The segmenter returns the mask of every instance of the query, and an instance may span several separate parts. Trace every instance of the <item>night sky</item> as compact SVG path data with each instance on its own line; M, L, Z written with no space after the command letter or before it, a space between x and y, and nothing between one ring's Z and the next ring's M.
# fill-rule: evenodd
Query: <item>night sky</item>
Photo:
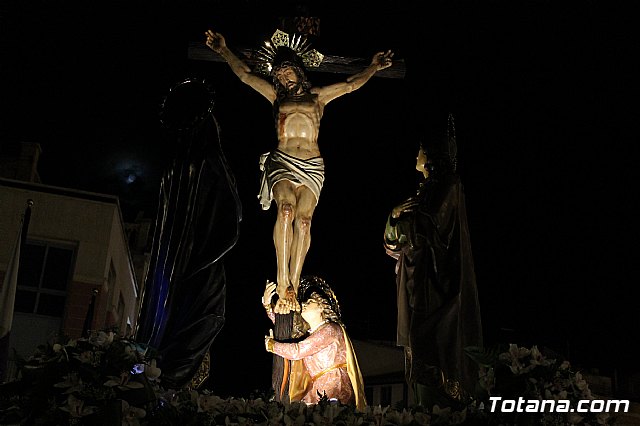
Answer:
M419 7L408 0L395 7L356 2L319 8L304 2L310 13L322 18L316 48L325 54L370 59L375 52L391 48L406 67L405 79L375 77L358 91L331 102L324 112L319 141L328 173L312 227L312 242L303 273L323 276L336 290L351 338L395 340L395 262L383 252L382 236L388 212L414 192L420 176L414 169L418 144L445 123L447 112L455 114L459 168L463 181L486 341L545 345L569 357L575 365L621 374L637 371L631 346L638 341L638 228L634 206L638 200L637 143L631 94L638 89L630 12L601 2L501 1L488 2L438 1ZM45 184L118 195L127 221L140 213L154 218L160 176L173 151L157 118L162 100L172 86L189 77L206 78L216 90L214 113L221 127L223 149L232 169L243 204L240 240L224 260L227 273L227 323L214 342L211 387L219 393L243 394L269 385L271 356L264 351L262 338L270 325L259 304L266 278L275 279L275 256L271 237L275 210L262 211L256 197L259 183L258 156L276 146L270 103L237 80L225 63L189 60L188 42L203 41L207 27L222 32L231 48L256 47L273 33L281 16L295 15L296 3L283 1L277 10L257 1L200 2L186 6L165 2L133 5L128 2L79 3L11 0L0 5L0 142L24 141L41 143L40 176ZM317 86L343 80L347 75L310 72L308 77Z

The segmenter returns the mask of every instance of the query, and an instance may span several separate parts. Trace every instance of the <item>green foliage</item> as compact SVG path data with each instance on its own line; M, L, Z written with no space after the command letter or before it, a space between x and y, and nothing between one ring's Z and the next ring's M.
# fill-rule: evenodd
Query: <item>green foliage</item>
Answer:
M131 340L117 337L114 333L97 332L87 339L68 340L40 346L32 358L16 360L20 371L19 380L0 385L0 424L67 425L199 426L204 425L407 425L562 425L611 424L607 413L536 413L490 412L491 398L498 396L504 399L551 400L566 399L574 404L581 399L595 399L580 373L572 370L569 362L548 351L540 351L536 346L525 348L514 345L500 345L490 348L468 347L465 353L481 366L476 397L466 406L435 406L430 411L421 406L405 407L400 404L385 407L368 405L363 412L329 399L325 394L318 394L318 403L310 405L300 402L285 404L274 401L272 391L253 391L249 399L237 398L223 399L207 391L164 389L161 384L161 370L155 366L155 351Z

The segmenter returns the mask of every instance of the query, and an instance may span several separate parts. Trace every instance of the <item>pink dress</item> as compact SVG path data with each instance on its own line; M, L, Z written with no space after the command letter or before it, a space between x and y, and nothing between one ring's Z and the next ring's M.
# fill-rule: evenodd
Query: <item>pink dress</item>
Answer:
M302 360L311 379L311 385L307 393L302 397L302 401L312 404L318 403L319 397L318 392L322 395L324 391L329 399L337 399L343 404L355 404L355 396L347 368L347 348L343 328L337 323L329 322L322 325L305 339L296 343L290 343L274 342L273 352L286 359L293 360Z

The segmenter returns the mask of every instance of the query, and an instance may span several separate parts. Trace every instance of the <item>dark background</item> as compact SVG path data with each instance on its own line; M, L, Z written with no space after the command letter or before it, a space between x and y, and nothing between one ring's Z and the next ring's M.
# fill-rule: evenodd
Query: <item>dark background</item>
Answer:
M253 48L271 36L282 16L293 16L301 10L321 18L320 35L314 46L324 54L369 59L376 51L392 49L406 67L405 79L374 77L365 87L326 106L319 141L328 173L312 227L312 242L303 273L323 276L337 292L352 339L395 340L395 303L394 262L382 249L382 235L388 211L414 192L420 176L414 169L418 145L445 124L448 111L455 115L459 168L463 179L486 341L545 345L567 356L576 366L625 375L637 371L635 349L639 337L636 289L638 284L637 163L636 101L638 68L635 64L631 12L604 2L497 1L395 2L378 6L363 2L328 3L240 1L175 3L11 1L0 5L0 141L38 142L43 148L39 169L44 184L119 195L126 221L140 213L154 218L160 176L172 153L158 120L161 101L172 86L188 77L206 77L216 89L215 115L221 127L223 149L237 180L244 213L239 242L224 259L227 270L227 323L213 344L211 388L218 393L242 395L269 386L271 357L263 349L263 337L270 325L259 304L266 278L275 279L275 257L271 238L275 211L261 211L257 200L259 155L276 146L270 103L237 80L226 64L188 59L188 42L203 41L207 27L222 32L231 48ZM347 75L309 72L310 81L320 86L341 80Z

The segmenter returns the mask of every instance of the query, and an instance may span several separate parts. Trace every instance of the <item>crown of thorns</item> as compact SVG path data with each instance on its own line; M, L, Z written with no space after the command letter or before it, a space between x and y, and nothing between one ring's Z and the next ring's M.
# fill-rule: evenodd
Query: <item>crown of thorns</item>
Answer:
M271 37L271 39L266 41L256 52L256 59L257 63L255 69L259 72L266 75L270 75L273 69L286 60L286 55L282 55L283 50L290 50L301 63L306 68L315 68L319 66L325 56L315 49L311 49L311 45L307 38L301 35L292 34L291 36L285 32L277 29Z

